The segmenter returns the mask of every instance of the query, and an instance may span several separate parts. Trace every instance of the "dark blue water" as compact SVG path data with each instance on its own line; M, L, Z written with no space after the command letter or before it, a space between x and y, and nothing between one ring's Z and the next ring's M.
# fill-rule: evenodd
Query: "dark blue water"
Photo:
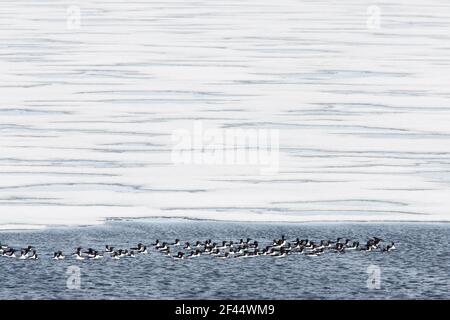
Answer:
M233 223L177 220L112 221L102 226L69 228L54 228L38 231L10 231L0 233L0 242L20 248L28 244L36 245L41 259L37 261L22 260L0 257L0 299L160 299L365 299L369 298L386 299L411 299L415 298L450 299L449 261L449 224L388 223L373 224L363 223L266 224L258 223ZM294 255L279 259L268 256L223 260L208 256L177 261L162 255L151 249L148 255L122 259L117 261L107 258L96 261L77 261L69 257L62 261L51 261L53 251L62 250L68 255L77 246L103 249L105 244L111 244L118 248L129 248L141 241L149 245L156 239L171 241L176 238L186 241L205 240L210 238L216 242L250 237L264 243L279 237L283 234L289 238L332 239L340 237L363 241L374 235L396 243L397 250L391 253L371 252L348 252L344 254L327 253L318 257ZM80 289L68 289L66 283L69 276L66 270L71 266L80 266L81 280ZM371 264L381 268L380 289L371 289L367 287L368 274L367 269Z

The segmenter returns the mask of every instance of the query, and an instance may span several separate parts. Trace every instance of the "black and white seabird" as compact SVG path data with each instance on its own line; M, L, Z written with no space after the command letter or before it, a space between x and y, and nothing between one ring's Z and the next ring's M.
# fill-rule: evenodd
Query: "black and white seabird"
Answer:
M162 246L157 249L160 251L165 251L169 249L169 247L168 247L166 242L163 242Z
M6 257L15 258L16 258L15 252L17 251L11 248L9 248L4 251L2 255Z
M221 259L225 259L230 258L230 256L229 252L224 252L226 253L222 256L217 256L217 258Z
M89 258L92 260L98 260L103 258L104 257L97 252L99 251L94 251L93 256Z
M120 260L120 256L118 252L117 253L116 251L112 253L111 258L115 260Z
M62 251L56 251L58 252L54 252L53 259L54 260L64 260L65 258L65 257Z
M28 259L33 260L38 260L38 256L35 249L34 251L33 249L32 253L28 258Z
M394 242L391 242L391 244L386 246L387 247L383 249L383 252L392 252L390 251L395 250L395 246Z
M110 253L110 254L114 253L114 247L110 246L111 245L106 245L105 248L105 253Z
M28 252L24 249L22 249L21 252L21 254L19 258L21 260L26 260L28 257Z
M81 253L82 248L81 247L77 247L79 248L76 248L76 252L71 255L74 256L76 260L83 260L86 258L82 257L82 251Z
M191 250L192 249L189 242L186 242L184 247L182 248L186 250Z
M184 259L184 253L182 252L177 252L179 253L175 256L173 256L173 258L179 260Z

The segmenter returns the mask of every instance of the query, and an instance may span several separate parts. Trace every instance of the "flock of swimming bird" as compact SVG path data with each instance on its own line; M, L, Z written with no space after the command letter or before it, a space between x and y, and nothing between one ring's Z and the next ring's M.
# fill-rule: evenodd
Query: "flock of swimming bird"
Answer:
M173 243L161 242L158 240L151 245L156 252L174 259L181 259L198 257L207 255L222 259L235 258L245 258L261 256L272 256L278 258L284 257L295 254L313 257L319 256L327 252L343 253L354 250L359 251L369 251L390 252L395 249L394 241L385 246L382 245L383 239L375 237L368 240L363 246L357 241L339 238L335 241L329 240L323 240L316 242L306 239L300 239L298 238L291 242L286 239L284 235L279 239L275 239L268 245L261 247L258 241L253 241L249 237L245 240L241 239L237 242L231 241L223 241L219 244L210 240L203 241L197 241L191 245L191 242L185 242L183 246L178 238ZM139 243L136 247L128 249L116 249L110 245L106 245L104 250L100 251L90 248L83 251L83 248L79 247L70 256L77 260L97 260L106 257L117 260L124 258L133 258L139 255L147 254L149 252L146 245ZM0 255L4 257L20 259L21 260L35 260L40 259L34 246L28 246L19 250L0 243ZM63 260L67 257L61 250L53 253L53 260ZM177 254L172 254L172 250L178 251Z

